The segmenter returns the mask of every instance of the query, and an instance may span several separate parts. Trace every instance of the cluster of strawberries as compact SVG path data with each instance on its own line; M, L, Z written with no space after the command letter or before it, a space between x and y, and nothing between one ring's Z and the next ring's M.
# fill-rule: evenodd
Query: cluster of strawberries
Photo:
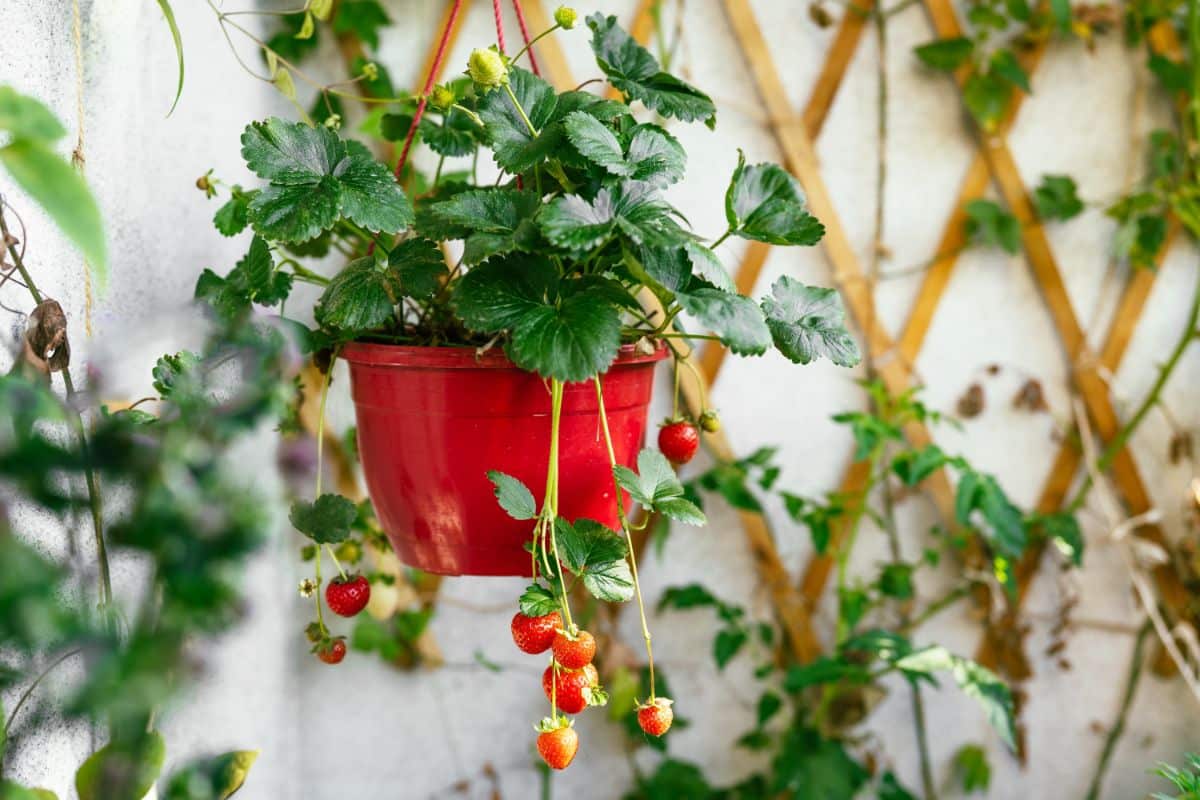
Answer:
M579 748L579 740L571 719L565 714L578 714L591 705L605 705L608 696L600 686L598 672L592 662L596 652L596 641L588 631L565 629L560 614L555 612L542 616L530 617L518 612L513 618L510 628L514 642L524 653L540 654L552 649L553 660L543 674L542 685L547 698L552 704L553 716L545 718L534 728L538 731L537 748L544 761L553 769L561 770L569 766ZM649 702L638 706L638 719L641 727L648 735L661 736L668 730L673 719L670 699L653 697Z
M348 618L356 616L365 608L370 600L371 592L369 581L363 575L356 575L352 577L337 577L330 581L326 588L325 596L328 607L337 615ZM347 650L344 636L331 636L320 621L310 626L309 636L314 642L314 652L321 661L327 664L337 664L343 660Z

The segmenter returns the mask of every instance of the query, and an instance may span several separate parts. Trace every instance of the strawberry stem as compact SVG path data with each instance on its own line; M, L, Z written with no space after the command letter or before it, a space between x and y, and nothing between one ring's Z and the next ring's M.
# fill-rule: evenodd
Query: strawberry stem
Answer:
M554 562L558 567L558 575L566 627L567 631L574 631L575 627L572 618L568 595L558 550L555 529L558 507L559 440L564 386L560 380L554 379L551 385L552 409L552 425L547 480L546 494L543 505L543 516L549 533ZM542 537L544 554L545 533Z
M322 489L324 432L328 394L332 379L332 373L340 348L336 348L332 354L322 387L319 405L316 431L317 447L315 486L315 498L320 498ZM323 612L321 604L321 596L322 576L321 572L322 562L321 548L317 546L315 556L315 576L317 589L314 594L318 624L323 634L327 633L323 618ZM346 576L328 544L326 546L343 578Z
M329 543L325 543L325 547L329 554L342 580L345 581L348 577L348 576L336 555L332 547Z
M604 402L602 386L599 376L595 376L594 381L598 404L600 421L610 463L610 470L613 476L618 518L626 538L629 559L647 657L649 674L650 694L649 702L653 704L655 700L655 673L651 642L652 638L648 627L637 567L630 525L624 510L622 491L615 474L616 460Z

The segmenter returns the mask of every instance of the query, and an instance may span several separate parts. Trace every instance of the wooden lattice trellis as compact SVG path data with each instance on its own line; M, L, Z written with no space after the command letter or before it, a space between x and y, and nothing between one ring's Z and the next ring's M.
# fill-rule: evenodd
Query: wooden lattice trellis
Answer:
M977 146L903 329L894 338L884 329L876 312L873 283L858 261L824 181L814 147L874 7L874 0L848 5L803 110L793 109L748 0L722 0L731 30L752 77L785 164L805 188L811 210L827 227L822 245L836 284L873 360L878 376L895 395L915 386L915 364L966 240L966 205L993 184L1021 225L1023 252L1058 333L1069 370L1095 432L1107 443L1117 435L1120 423L1106 378L1118 369L1156 278L1155 270L1135 270L1123 288L1099 353L1091 348L1068 295L1054 255L1005 139L1025 95L1015 94L1006 115L993 132L974 131ZM740 512L740 522L794 657L805 663L823 651L812 624L834 564L833 558L857 511L853 507L834 530L826 555L813 555L795 582L779 557L768 523L760 513ZM1043 514L1061 509L1082 465L1082 452L1069 437L1059 449L1036 505ZM1127 444L1112 461L1112 477L1131 514L1147 512L1152 504ZM990 626L976 652L980 663L1017 670L1024 661L1019 640L1007 637L1010 625ZM552 36L536 44L538 59L551 82L562 88L574 86L565 54ZM950 0L921 0L938 37L962 36L962 28ZM743 293L754 289L770 246L751 241L734 276ZM947 523L954 523L954 487L944 470L927 479L922 487ZM1153 572L1157 588L1168 610L1180 612L1187 598L1175 572L1165 566ZM853 462L852 452L838 492L862 505L869 476L866 462ZM1009 613L1015 614L1041 562L1044 547L1032 548L1017 567L1019 591ZM711 345L693 358L701 380L710 385L719 377L725 350ZM652 33L654 0L641 0L629 31L644 44ZM1162 21L1150 33L1154 50L1177 58L1180 46L1171 27ZM526 0L526 13L535 31L551 25L541 0ZM681 383L686 406L697 415L704 386L689 378ZM1020 55L1021 64L1032 77L1047 46L1042 40ZM728 439L719 432L706 439L716 459L734 458ZM911 444L920 447L933 441L925 426L913 422L904 431ZM1166 541L1162 529L1147 523L1135 533L1162 546ZM459 0L458 16L450 30L451 49L472 2ZM1179 231L1173 220L1157 258L1160 264ZM966 66L955 75L960 90L970 73ZM449 20L457 0L448 0L441 26ZM425 60L426 70L434 61L435 42Z

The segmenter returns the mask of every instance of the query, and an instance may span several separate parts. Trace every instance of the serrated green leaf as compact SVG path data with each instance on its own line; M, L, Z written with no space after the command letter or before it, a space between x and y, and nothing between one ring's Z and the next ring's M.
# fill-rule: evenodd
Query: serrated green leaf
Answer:
M947 462L947 455L936 445L931 444L919 450L906 450L899 453L893 458L892 467L893 473L899 477L906 486L915 486L924 480Z
M696 583L682 586L669 587L665 589L659 601L657 608L660 612L664 609L671 608L680 610L719 605L717 598L703 585Z
M994 476L969 470L961 476L956 496L956 516L962 525L974 525L973 516L977 511L983 523L982 531L989 543L999 553L1012 559L1020 558L1027 546L1027 534L1021 512L1012 504Z
M994 673L974 662L951 653L939 644L915 651L897 660L895 664L903 673L927 675L937 672L948 672L962 691L980 704L989 722L1007 745L1015 751L1015 729L1011 691Z
M626 542L620 535L597 522L587 519L580 519L571 524L558 517L555 522L555 532L559 554L568 570L580 578L590 593L599 600L607 602L623 602L632 598L634 593L632 576L626 557L628 552Z
M177 399L178 394L186 390L185 385L201 362L200 357L191 351L181 351L172 355L165 355L159 358L152 370L153 387L163 399Z
M240 185L233 187L234 195L218 209L213 219L214 227L224 236L233 236L242 232L248 224L248 207L251 197L242 192Z
M311 184L328 175L346 158L346 148L335 132L323 126L315 128L301 123L291 123L276 116L261 122L253 122L246 127L241 136L242 156L249 168L262 179L282 184Z
M660 188L664 188L677 182L683 178L686 167L686 153L678 140L664 129L654 124L647 123L635 126L630 137L625 159L632 171L630 177L635 180L648 182Z
M392 234L404 229L414 221L414 214L412 205L387 167L376 160L361 143L352 140L345 143L349 157L334 171L340 186L341 213L348 219L369 231Z
M516 365L545 377L571 382L584 381L606 371L616 357L620 344L620 314L598 290L589 289L561 300L556 304L545 304L534 307L525 312L512 330L506 352Z
M554 264L544 257L532 255L512 254L503 257L491 259L472 268L455 284L454 299L455 307L464 324L471 330L488 333L512 329L534 309L557 299L558 272Z
M499 504L506 512L511 517L518 520L526 520L535 519L538 515L537 505L531 492L519 479L495 470L487 472L488 479L494 484L494 493Z
M685 311L694 317L703 328L714 333L732 352L742 355L761 355L771 346L772 334L763 315L763 310L752 300L741 295L720 290L704 287L677 293L677 299Z
M944 71L954 71L970 59L974 51L974 43L968 38L961 36L941 39L917 47L913 50L917 56L923 63L932 68Z
M657 450L647 448L638 453L638 473L621 465L614 466L614 475L621 486L628 491L633 499L649 510L656 510L673 519L687 524L700 525L706 524L706 517L693 503L685 498L685 490L667 459Z
M409 238L397 245L389 255L389 267L395 274L399 281L400 288L405 295L420 299L431 298L441 287L443 278L448 275L448 270L443 252L436 242L420 238Z
M602 187L591 201L579 195L560 196L544 206L537 219L543 233L556 246L582 253L600 247L615 235L624 234L634 245L668 246L681 244L686 238L671 216L672 210L659 196L651 184L624 180L619 185Z
M805 364L823 356L839 366L852 367L862 359L859 348L844 324L844 308L839 294L833 289L808 286L788 276L783 276L772 285L772 295L763 300L762 308L773 341L781 353L794 362Z
M316 308L316 318L321 325L335 328L348 332L373 330L393 318L398 292L395 276L390 270L380 269L374 257L369 256L353 261L334 277L324 291Z
M270 184L255 195L248 208L251 222L257 232L269 239L287 242L303 242L314 238L337 223L340 207L340 186L333 176L325 176L313 183L290 183Z
M337 543L347 538L357 517L357 509L352 501L338 494L327 493L321 495L313 502L297 501L292 504L289 519L295 528L318 544Z
M691 267L692 274L701 279L706 281L722 291L733 293L737 292L737 288L728 271L713 251L708 247L697 242L686 242L683 247Z
M726 218L732 232L740 237L778 245L812 245L820 241L824 232L823 224L805 210L805 196L798 182L779 165L764 163L746 167L744 154L739 150L739 159L726 194Z
M555 127L547 128L555 113L557 95L549 84L526 70L514 66L509 69L509 86L537 133L532 133L506 90L492 91L480 98L477 112L484 123L486 136L497 164L512 174L523 173L538 165L550 155L561 140L561 129Z
M615 134L599 120L584 111L574 111L562 121L568 140L587 160L603 168L611 174L627 177L633 174L633 168L626 162L622 147Z
M518 600L521 613L527 616L534 617L543 616L561 610L561 604L555 595L548 589L538 584L530 584Z
M497 188L465 191L456 194L450 199L432 206L431 213L443 227L442 232L449 234L449 238L462 238L465 245L464 262L472 265L495 255L522 249L532 249L538 240L533 218L541 204L536 192Z
M42 207L59 228L84 256L101 291L107 286L108 274L107 250L100 211L85 181L75 169L39 139L16 139L0 149L0 160L16 183ZM35 128L43 127L45 122L27 118L33 112L25 112L25 117L14 123Z
M715 106L708 96L694 87L661 70L657 60L619 25L615 16L606 16L598 12L586 18L593 35L591 45L599 66L614 87L625 94L630 100L639 100L649 108L667 117L672 117L685 121L704 120L711 129L715 124Z
M75 787L80 800L106 800L112 796L115 789L124 797L141 798L150 791L161 772L165 755L165 743L158 731L153 731L138 739L136 745L122 746L109 744L92 754L81 766L75 776Z

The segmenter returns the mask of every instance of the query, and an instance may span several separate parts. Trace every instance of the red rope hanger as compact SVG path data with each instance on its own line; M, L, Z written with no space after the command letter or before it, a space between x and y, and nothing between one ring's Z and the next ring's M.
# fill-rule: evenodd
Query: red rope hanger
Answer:
M540 77L541 73L531 44L531 40L520 0L512 0L514 11L518 22L533 74Z
M461 10L462 0L454 0L433 61L426 77L414 116L404 142L400 157L393 173L398 181L406 163L416 131L427 107L428 97L441 70L451 34L458 16Z

